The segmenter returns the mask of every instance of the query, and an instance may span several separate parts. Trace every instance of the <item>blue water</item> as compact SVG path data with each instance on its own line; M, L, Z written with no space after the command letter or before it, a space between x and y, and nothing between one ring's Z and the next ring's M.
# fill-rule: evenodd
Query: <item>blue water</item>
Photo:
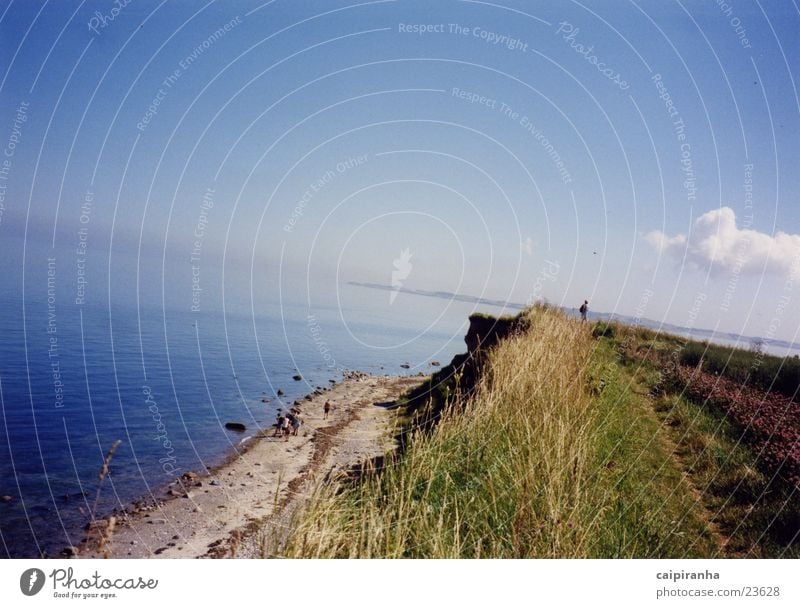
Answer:
M56 305L55 317L49 317L46 296L2 302L0 321L0 495L12 496L12 502L0 504L0 555L18 557L56 554L64 546L78 541L98 493L98 475L106 453L117 440L121 442L111 461L111 473L100 489L97 512L103 515L143 497L162 494L165 484L184 471L202 471L221 462L243 439L272 424L277 408L340 376L344 368L391 374L430 371L430 360L448 361L464 348L463 338L473 306L399 294L392 303L387 293L343 285L340 299L332 305L275 304L254 314L213 311L198 313L121 305ZM248 427L245 435L225 430L225 422L242 422ZM298 372L304 377L300 383L291 379ZM278 388L286 392L282 399L275 396Z

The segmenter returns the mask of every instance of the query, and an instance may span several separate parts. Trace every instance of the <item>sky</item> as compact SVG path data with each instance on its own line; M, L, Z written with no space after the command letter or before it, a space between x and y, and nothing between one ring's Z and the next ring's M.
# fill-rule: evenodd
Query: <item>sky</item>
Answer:
M572 308L589 299L591 309L692 326L793 341L800 326L800 105L797 92L800 15L796 2L693 1L497 2L463 1L287 1L20 0L0 3L0 260L6 293L45 292L49 268L69 299L128 301L159 306L253 309L278 297L321 305L332 302L350 281L450 292L525 303L543 299Z

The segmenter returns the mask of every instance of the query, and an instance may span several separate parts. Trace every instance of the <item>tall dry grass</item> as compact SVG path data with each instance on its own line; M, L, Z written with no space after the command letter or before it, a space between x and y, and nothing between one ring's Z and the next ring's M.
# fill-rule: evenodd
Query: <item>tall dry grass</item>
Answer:
M287 541L273 552L292 557L419 557L442 558L496 557L579 557L591 555L591 545L603 518L597 516L606 495L598 489L592 460L596 449L598 428L596 409L586 381L591 367L592 340L589 327L552 310L533 310L529 330L500 343L489 355L485 372L475 392L466 400L455 394L432 433L414 433L402 458L393 466L355 486L343 488L320 486L311 500L294 515Z

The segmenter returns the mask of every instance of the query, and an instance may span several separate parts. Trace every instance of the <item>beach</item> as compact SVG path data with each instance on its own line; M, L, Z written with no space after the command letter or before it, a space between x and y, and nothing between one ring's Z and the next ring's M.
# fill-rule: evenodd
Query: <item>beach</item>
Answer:
M426 380L426 376L374 376L356 372L329 388L316 391L298 402L303 424L297 436L274 437L271 428L250 440L223 464L206 475L187 471L156 498L155 504L134 506L118 516L109 539L98 548L99 533L70 552L79 557L150 558L265 557L264 537L280 538L291 513L319 483L366 461L389 452L395 447L393 403L406 391ZM332 408L326 420L323 409L325 401L331 401ZM98 530L103 530L109 520L103 520Z

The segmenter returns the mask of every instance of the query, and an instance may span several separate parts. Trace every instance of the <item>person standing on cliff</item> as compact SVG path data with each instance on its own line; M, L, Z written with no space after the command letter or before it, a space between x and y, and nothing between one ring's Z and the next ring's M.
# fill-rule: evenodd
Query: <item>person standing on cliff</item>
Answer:
M581 315L581 318L583 322L587 321L588 309L588 300L585 300L583 304L580 306L579 311Z

